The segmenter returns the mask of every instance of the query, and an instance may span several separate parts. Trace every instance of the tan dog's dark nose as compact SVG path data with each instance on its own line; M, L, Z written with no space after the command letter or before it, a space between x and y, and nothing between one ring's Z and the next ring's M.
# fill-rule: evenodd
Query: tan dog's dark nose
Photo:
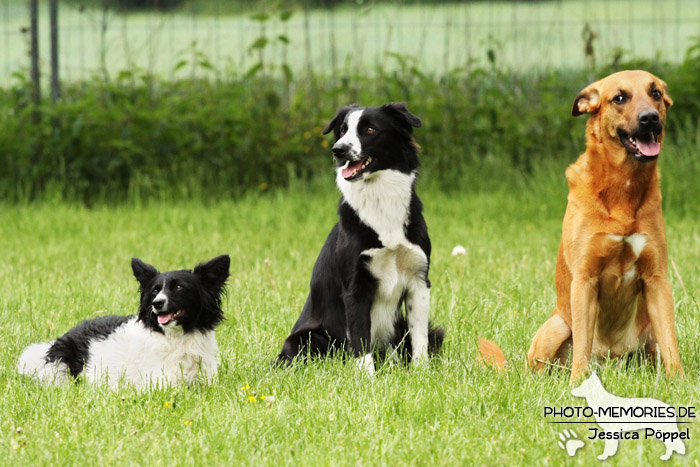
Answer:
M638 118L639 127L642 132L649 132L655 130L657 130L660 124L660 116L656 111L652 110L646 110L639 113Z

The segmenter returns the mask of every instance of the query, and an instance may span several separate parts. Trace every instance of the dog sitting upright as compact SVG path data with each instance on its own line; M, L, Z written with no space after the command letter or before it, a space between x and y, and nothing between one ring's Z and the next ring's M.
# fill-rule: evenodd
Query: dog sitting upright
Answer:
M413 137L413 127L421 127L421 120L410 113L404 104L393 103L379 107L348 106L341 108L322 133L334 132L336 140L332 150L337 167L336 183L343 196L338 207L339 220L328 236L314 267L310 285L310 293L300 316L286 340L278 357L278 362L288 362L300 355L324 355L330 351L349 347L359 366L371 374L376 371L372 351L405 345L406 356L416 365L426 364L429 354L439 351L443 338L443 330L429 326L430 286L428 275L431 245L422 211L422 204L415 192L419 148ZM399 309L404 301L406 312L404 317Z
M683 374L675 331L673 302L668 275L666 234L661 207L660 175L656 162L660 153L667 110L672 104L665 82L646 71L620 71L589 85L576 96L571 115L590 114L586 128L586 151L566 170L569 192L556 268L557 305L554 311L536 333L527 355L527 364L531 369L542 370L548 362L558 361L565 364L573 347L570 382L573 383L586 373L590 356L615 357L639 349L653 355L658 347L667 375ZM493 342L481 339L478 347L484 361L500 368L505 366L505 356Z
M653 354L657 345L668 375L682 372L675 331L673 301L667 274L667 249L665 229L661 208L660 176L656 161L660 154L667 109L673 104L663 80L645 71L624 71L613 74L586 87L575 98L572 115L590 114L586 130L586 151L565 171L570 188L556 270L557 307L534 337L527 358L529 367L540 369L547 360L564 359L571 344L573 348L571 379L572 383L585 373L591 355L616 356L639 348Z
M224 318L221 309L221 300L229 273L229 255L222 255L195 267L193 271L179 270L160 273L153 267L136 258L132 258L132 270L140 286L141 297L138 316L106 316L84 321L53 342L29 345L20 357L18 367L20 373L57 384L80 375L89 382L103 382L114 388L123 382L140 388L156 387L192 381L199 373L209 380L217 374L218 348L214 333L217 326Z

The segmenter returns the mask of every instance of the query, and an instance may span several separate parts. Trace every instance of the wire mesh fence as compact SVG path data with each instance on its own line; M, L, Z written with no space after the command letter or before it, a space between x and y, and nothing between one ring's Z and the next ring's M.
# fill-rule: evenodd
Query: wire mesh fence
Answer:
M442 74L456 69L489 66L523 70L586 67L623 57L673 61L681 60L693 37L700 37L700 0L587 0L424 3L406 0L345 2L331 7L332 0L288 4L244 3L227 0L183 0L174 8L163 11L164 0L143 0L147 7L136 10L117 9L119 0L68 0L60 3L58 42L59 69L62 80L82 80L97 74L109 79L126 70L140 70L167 78L195 75L220 77L258 73L295 74L306 71L329 75L353 72L367 74L378 68L410 67L426 74ZM29 71L29 9L27 0L3 0L0 10L0 83L7 83ZM40 69L48 70L49 44L48 1L39 1L39 33Z

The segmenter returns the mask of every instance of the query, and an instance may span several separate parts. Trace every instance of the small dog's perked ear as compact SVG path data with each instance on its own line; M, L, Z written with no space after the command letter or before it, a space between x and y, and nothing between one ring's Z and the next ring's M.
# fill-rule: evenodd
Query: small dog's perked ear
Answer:
M595 113L600 107L600 93L597 86L597 81L583 89L576 97L572 109L572 116L576 117L585 113Z
M132 270L135 277L140 284L143 289L153 278L159 274L158 270L154 267L150 265L145 263L138 258L132 258L131 263Z
M660 80L662 85L663 96L662 98L666 108L667 109L673 105L673 101L668 92L668 87L666 83L662 80Z
M382 106L382 110L389 112L396 116L403 122L411 127L420 128L422 124L421 120L416 116L409 112L405 103L391 103Z
M322 134L325 135L331 131L335 131L336 138L339 136L339 129L346 116L351 110L359 108L358 104L352 104L352 105L341 107L337 112L335 116L323 130Z
M200 279L205 286L215 289L218 294L220 292L229 276L230 259L229 255L221 255L205 263L201 263L196 266L193 271L194 275Z

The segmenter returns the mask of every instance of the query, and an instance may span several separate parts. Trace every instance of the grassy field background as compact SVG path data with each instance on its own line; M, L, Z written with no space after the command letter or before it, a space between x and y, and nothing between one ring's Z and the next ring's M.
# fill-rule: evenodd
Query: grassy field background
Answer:
M272 2L259 2L267 7L258 8L272 16L263 23L253 20L251 10L242 11L239 1L212 0L199 7L198 0L191 0L175 11L166 13L104 11L85 2L61 2L59 36L61 77L65 80L83 80L95 75L115 77L121 70L140 70L166 77L186 77L192 74L222 77L244 74L260 61L277 66L285 64L296 73L310 69L323 74L343 73L366 74L379 65L385 70L399 68L399 60L408 58L424 74L441 73L464 67L488 66L487 51L492 51L497 66L513 70L526 70L552 67L577 69L587 66L582 33L587 23L594 33L593 52L599 64L611 61L613 55L681 62L692 37L697 36L700 6L696 0L677 0L670 2L619 0L569 0L553 2L506 2L490 1L424 5L401 1L376 3L371 0L329 9L311 9L306 15L300 7L291 7L292 17L282 22ZM20 32L30 24L26 3L19 0L5 0L0 8L0 79L8 82L13 72L28 69L28 34ZM49 30L47 9L42 3L39 26L42 70L48 71ZM215 71L190 66L204 55ZM270 42L262 49L249 49L262 36ZM189 66L177 66L185 60Z
M556 445L563 426L547 423L543 416L544 406L585 406L584 401L570 396L567 371L533 376L524 370L524 355L534 332L555 306L554 267L567 191L560 171L557 176L506 189L444 193L426 183L419 186L433 243L431 270L433 319L448 330L443 354L423 370L384 366L373 379L336 359L290 369L274 369L268 366L295 320L306 297L310 272L318 251L334 222L337 194L330 177L313 184L214 204L160 202L88 208L69 204L0 205L0 331L5 342L0 351L0 456L6 465L131 464L146 465L534 465L591 464L603 448L603 440L587 441L588 425L572 425L587 445L572 459ZM223 307L228 320L218 330L221 364L218 380L210 386L196 385L140 393L126 387L114 393L96 386L45 387L16 373L16 359L26 344L55 338L81 320L104 313L131 314L137 309L137 286L128 261L135 255L163 270L188 267L222 253L230 253L232 261L228 296ZM675 405L696 405L700 394L698 382L700 317L692 296L700 298L700 231L695 217L673 207L666 212L671 268L678 338L687 378L669 381L651 365L611 363L598 369L606 389L620 396L654 397ZM664 449L660 441L623 441L610 465L637 465L657 462ZM479 366L475 359L475 341L480 334L496 340L511 359L511 369L503 375ZM695 425L691 424L686 456L673 456L671 465L692 464L700 455ZM464 245L468 255L454 258L449 253L456 244Z

